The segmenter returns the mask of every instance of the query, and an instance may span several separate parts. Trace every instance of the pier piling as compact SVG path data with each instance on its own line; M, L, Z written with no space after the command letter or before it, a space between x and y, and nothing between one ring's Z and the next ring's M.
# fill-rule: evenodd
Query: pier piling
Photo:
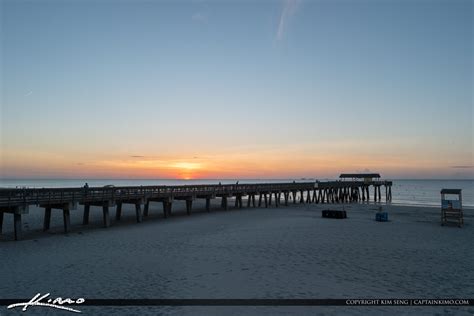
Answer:
M258 207L263 207L263 202L267 208L275 201L275 207L279 207L282 203L281 198L282 192L286 207L292 199L293 203L339 203L370 202L370 189L374 189L374 201L382 202L381 185L385 190L385 202L392 201L391 181L370 181L366 179L360 181L353 179L349 181L343 181L276 183L269 183L214 185L158 186L119 187L79 188L21 189L0 189L0 234L2 233L4 213L12 213L14 217L15 236L20 237L22 214L27 214L29 205L39 205L44 211L43 231L50 230L52 209L61 209L65 233L70 232L70 211L75 209L77 204L85 205L82 221L83 226L89 224L91 206L102 207L104 227L110 227L109 209L116 206L115 220L121 221L123 204L134 204L137 222L141 222L150 213L150 202L154 201L163 203L163 218L170 218L173 200L185 200L187 214L191 215L194 198L205 199L205 208L209 213L211 205L211 199L221 198L221 209L228 210L228 198L235 198L235 208L243 208L243 197L247 198L246 207L256 207L256 195L258 195Z

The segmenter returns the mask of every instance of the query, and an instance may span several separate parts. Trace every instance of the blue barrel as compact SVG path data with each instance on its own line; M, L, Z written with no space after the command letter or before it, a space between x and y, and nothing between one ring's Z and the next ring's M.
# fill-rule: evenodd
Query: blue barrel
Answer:
M376 212L375 220L380 222L384 222L388 221L388 213L386 212L378 212L377 214Z

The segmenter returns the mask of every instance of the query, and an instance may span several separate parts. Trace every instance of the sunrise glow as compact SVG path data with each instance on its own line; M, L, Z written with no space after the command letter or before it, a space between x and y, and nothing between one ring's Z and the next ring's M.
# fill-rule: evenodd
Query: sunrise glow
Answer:
M125 178L130 179L265 178L336 177L342 172L377 171L390 178L473 178L472 41L472 21L463 6L444 6L439 3L389 1L383 5L362 2L314 1L298 2L298 10L283 11L278 0L258 4L217 2L205 8L196 3L188 7L159 1L147 3L96 1L92 16L88 2L58 2L50 5L21 1L7 1L3 7L2 36L2 70L0 178ZM129 21L126 28L116 21Z

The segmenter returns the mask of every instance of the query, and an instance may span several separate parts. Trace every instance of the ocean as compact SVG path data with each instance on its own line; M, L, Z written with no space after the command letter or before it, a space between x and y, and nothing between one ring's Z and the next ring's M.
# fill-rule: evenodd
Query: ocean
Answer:
M220 181L222 184L243 183L266 183L270 182L315 181L315 179L309 178L304 179L199 179L193 180L159 179L154 180L146 179L73 179L0 179L0 187L6 188L25 187L33 188L54 187L82 187L86 182L92 187L108 185L112 184L116 186L153 185L176 185L209 184L218 184ZM474 180L417 180L401 179L399 180L393 180L392 195L392 204L426 206L440 206L440 190L443 188L449 188L462 189L462 202L464 207L474 208ZM384 199L385 194L382 186L382 196ZM334 179L319 179L321 181ZM371 190L371 197L374 195Z

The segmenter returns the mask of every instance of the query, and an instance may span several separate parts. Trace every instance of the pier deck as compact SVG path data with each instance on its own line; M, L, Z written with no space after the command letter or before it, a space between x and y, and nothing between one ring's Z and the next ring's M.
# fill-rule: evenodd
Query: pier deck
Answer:
M235 207L239 208L243 207L242 198L247 196L247 207L256 206L255 197L258 196L258 207L272 205L272 198L277 208L282 202L287 206L290 200L294 203L347 203L371 200L369 187L373 187L373 201L382 201L380 186L385 186L385 201L391 201L391 181L376 180L366 181L344 181L273 183L212 185L148 186L105 187L53 188L0 189L0 234L3 224L4 213L10 213L14 215L14 225L15 239L19 239L21 231L21 216L28 213L30 205L37 205L45 210L43 231L47 231L50 227L51 209L62 209L64 221L64 229L66 233L70 230L70 210L77 210L79 204L84 207L83 225L88 225L89 219L90 207L102 207L104 227L110 226L109 208L116 207L116 220L120 220L122 204L135 204L137 222L141 222L144 216L148 215L150 201L162 202L164 217L168 218L171 214L173 200L185 200L188 216L191 212L194 199L206 199L206 210L210 212L210 199L221 198L221 208L228 209L228 198L235 197Z

